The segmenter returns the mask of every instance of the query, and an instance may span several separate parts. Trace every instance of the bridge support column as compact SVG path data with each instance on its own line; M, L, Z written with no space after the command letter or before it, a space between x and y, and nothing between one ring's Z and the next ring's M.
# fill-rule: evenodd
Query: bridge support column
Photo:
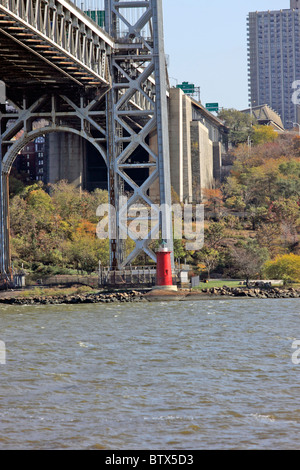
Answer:
M11 281L12 280L11 265L10 247L9 222L9 192L8 175L4 173L1 168L0 187L0 195L1 199L0 208L0 241L1 245L0 262L0 272L3 277Z
M171 216L171 192L169 146L166 69L163 36L162 0L142 3L138 1L120 2L116 0L106 0L106 29L114 37L115 45L111 58L111 67L112 89L108 92L107 105L107 127L110 201L115 210L115 237L111 242L111 268L122 267L129 264L141 253L145 253L156 262L156 255L151 246L152 241L162 239L171 253L172 265L174 264L172 223ZM143 229L139 233L131 229L131 212L143 214L140 218ZM124 242L121 233L126 233L135 243L133 250L124 258ZM140 169L148 172L143 182L137 183L132 177L133 172ZM151 189L158 181L160 202L159 207L151 197ZM155 145L150 147L149 140L155 131L156 137ZM145 153L147 158L140 159Z
M5 108L5 104L0 102L0 245L1 249L0 254L0 275L5 278L11 278L10 265L10 247L9 240L10 242L9 231L9 198L8 179L8 175L3 172L2 163L3 152L3 148L2 135L5 127L4 122L2 118ZM4 97L1 98L5 99Z
M68 133L55 133L48 136L49 147L48 162L48 183L55 183L61 180L66 180L71 184L78 188L82 188L85 181L85 176L84 172L85 164L85 141L79 136Z

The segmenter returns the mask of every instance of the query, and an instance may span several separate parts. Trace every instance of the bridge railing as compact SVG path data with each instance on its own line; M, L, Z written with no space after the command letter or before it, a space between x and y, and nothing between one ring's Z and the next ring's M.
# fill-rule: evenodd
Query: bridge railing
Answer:
M99 286L117 286L115 285L124 286L130 286L147 285L151 286L155 285L156 277L156 266L129 266L122 269L112 270L108 267L101 267L99 270Z

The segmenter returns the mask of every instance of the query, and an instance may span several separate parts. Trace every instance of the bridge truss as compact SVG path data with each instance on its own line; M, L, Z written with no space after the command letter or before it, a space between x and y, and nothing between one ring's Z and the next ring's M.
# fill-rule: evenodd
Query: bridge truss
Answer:
M162 235L171 251L173 247L169 208L171 204L167 102L167 81L163 41L162 0L151 0L145 1L105 0L105 31L99 27L69 0L0 0L0 56L3 67L0 73L0 78L7 83L7 100L14 108L3 107L0 111L2 166L2 192L0 214L1 255L0 272L7 273L10 269L8 190L8 176L13 162L21 149L37 136L52 132L63 131L75 133L90 141L97 149L107 164L109 196L111 205L115 208L114 237L110 239L111 268L123 267L133 261L142 251L155 261L156 257L150 246L152 239ZM139 236L128 227L131 212L142 206L147 209L146 217L149 221L149 230ZM124 231L134 241L134 248L125 254ZM142 170L146 176L140 185L130 176L136 170ZM144 161L136 156L143 153Z

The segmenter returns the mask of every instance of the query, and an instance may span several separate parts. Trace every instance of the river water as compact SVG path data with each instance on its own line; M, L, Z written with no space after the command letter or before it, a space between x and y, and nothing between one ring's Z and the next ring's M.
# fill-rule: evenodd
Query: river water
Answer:
M22 307L0 306L0 340L5 343L6 356L5 363L0 365L0 449L226 449L300 449L300 365L292 359L294 341L300 338L300 310L299 299L215 299L197 301L83 305L77 306L58 305Z

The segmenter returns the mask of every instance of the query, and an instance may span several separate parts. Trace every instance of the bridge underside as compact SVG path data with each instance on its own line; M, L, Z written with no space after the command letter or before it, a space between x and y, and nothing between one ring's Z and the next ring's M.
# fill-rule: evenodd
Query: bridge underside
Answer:
M172 250L169 221L169 217L157 213L157 225L143 238L133 236L136 246L126 260L123 255L123 242L120 237L120 227L126 230L126 222L123 217L133 205L141 203L150 208L152 201L150 195L151 186L157 179L160 204L171 206L170 189L169 154L167 120L165 58L162 46L162 11L161 0L119 2L115 0L107 0L107 15L110 19L108 29L114 40L69 2L62 0L41 1L37 0L4 0L0 7L0 80L5 81L7 101L13 106L0 108L1 194L1 265L0 272L8 272L10 268L9 241L8 176L15 158L25 145L39 135L57 131L72 132L89 141L98 151L107 165L110 200L116 211L115 235L111 241L111 266L117 268L131 262L142 251L155 260L155 254L150 248L151 236L159 232L166 220L169 246ZM143 13L132 25L124 16L124 10L143 7ZM128 29L127 34L118 39L115 27L117 17ZM123 195L124 185L130 190L129 200L124 207ZM143 181L132 180L133 172L144 172ZM146 160L141 161L137 155L140 148ZM152 33L145 40L143 27Z
M61 40L57 41L58 32L53 28L52 34L44 17L48 16L49 22L54 12L45 9L48 2L42 2L39 6L37 1L36 6L39 11L39 22L45 25L37 29L38 18L32 21L24 15L24 11L19 11L17 15L12 15L10 11L5 12L0 5L0 39L1 61L1 76L7 85L7 97L17 104L21 104L24 96L30 96L32 102L45 93L58 90L63 94L74 94L86 93L90 91L94 94L97 89L106 90L110 89L108 65L105 48L109 48L102 39L98 40L97 49L93 43L93 50L90 45L91 40L84 45L81 38L74 38L78 32L79 25L75 28L62 30L72 21L71 15L68 23L56 20ZM90 60L99 61L103 67L102 76L96 73L92 73L83 60L88 55ZM77 41L76 46L66 39L68 35L72 35L72 42ZM54 40L50 41L51 33ZM52 26L54 17L52 17Z
M50 91L71 94L80 94L84 89L83 85L73 80L69 77L63 74L60 70L55 68L52 64L42 58L41 54L37 55L33 53L11 37L5 34L0 30L1 68L1 77L5 79L7 98L17 105L21 106L25 95L32 102Z

